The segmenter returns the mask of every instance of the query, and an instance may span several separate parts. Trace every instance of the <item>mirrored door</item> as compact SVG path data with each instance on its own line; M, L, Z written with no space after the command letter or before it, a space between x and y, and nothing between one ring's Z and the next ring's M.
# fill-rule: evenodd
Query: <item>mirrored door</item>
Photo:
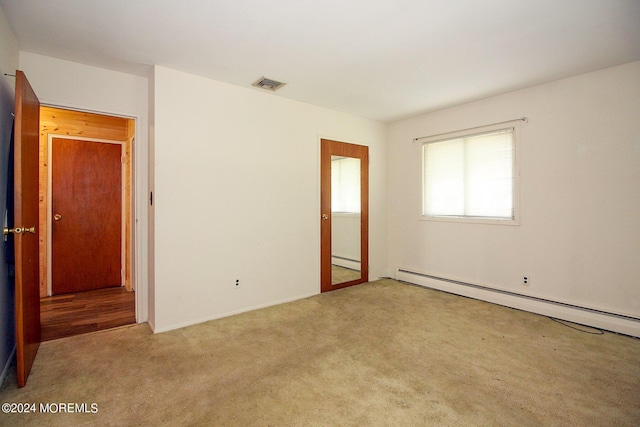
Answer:
M321 232L322 236L321 259L321 288L322 292L362 283L368 281L368 147L323 139L321 143Z

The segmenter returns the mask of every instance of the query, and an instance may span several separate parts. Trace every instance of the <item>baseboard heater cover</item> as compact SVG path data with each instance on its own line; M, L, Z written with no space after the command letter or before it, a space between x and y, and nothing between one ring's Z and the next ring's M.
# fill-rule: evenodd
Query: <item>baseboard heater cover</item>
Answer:
M361 264L359 260L338 256L332 255L332 264L342 267L354 270L361 271Z
M398 267L396 279L413 284L444 291L509 307L523 310L604 329L629 335L640 337L640 317L601 310L514 292L437 276Z

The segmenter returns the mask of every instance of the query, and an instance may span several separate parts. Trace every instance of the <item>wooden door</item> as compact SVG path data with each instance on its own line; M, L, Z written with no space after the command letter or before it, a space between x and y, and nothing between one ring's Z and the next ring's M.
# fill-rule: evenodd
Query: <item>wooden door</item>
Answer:
M51 154L52 216L51 238L52 244L52 293L59 294L111 287L122 286L122 146L118 144L60 138L52 138Z
M19 388L25 386L41 340L40 327L39 266L38 251L39 231L36 226L38 222L38 203L39 101L31 86L22 71L16 71L14 143L14 218L15 229L7 230L14 233L15 269L15 295L17 378Z
M364 146L322 139L321 144L321 292L329 291L366 282L368 281L368 168L369 164L368 147ZM340 266L335 266L333 261L337 258L333 252L334 247L333 240L334 216L340 215L332 205L332 175L332 164L335 160L350 159L357 160L359 166L358 183L360 200L358 218L359 216L359 264L355 276L347 274L343 276L334 270ZM345 278L335 281L336 276Z

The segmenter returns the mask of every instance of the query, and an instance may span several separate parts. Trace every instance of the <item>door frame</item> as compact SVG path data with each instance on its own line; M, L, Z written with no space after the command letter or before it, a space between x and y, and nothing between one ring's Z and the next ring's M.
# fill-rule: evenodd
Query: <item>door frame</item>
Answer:
M131 286L135 293L135 301L136 323L148 322L149 310L149 300L148 296L149 282L149 271L147 261L150 249L147 229L149 225L148 218L150 211L145 211L145 206L149 206L148 192L150 188L150 182L148 178L149 168L149 152L144 149L149 140L141 137L146 135L139 125L145 117L113 110L98 110L75 105L69 105L41 101L41 107L108 116L122 118L130 120L133 131L129 134L130 146L130 151L128 155L130 164L130 209L129 216L130 228L129 232L131 240L129 252L131 267ZM143 212L147 212L147 217L139 217Z
M48 133L47 186L47 214L46 218L47 230L47 240L46 244L47 250L47 295L52 297L52 213L52 193L53 189L52 182L53 163L52 142L54 138L119 145L121 152L121 161L120 165L121 177L121 250L120 273L120 282L121 286L125 286L125 270L126 260L129 255L126 250L126 212L125 208L126 196L126 172L123 160L125 155L124 148L125 144L124 141L120 141L97 138Z
M320 183L321 201L320 205L321 241L321 292L325 292L368 282L369 264L368 254L369 226L369 147L365 145L360 145L321 138L320 143ZM361 212L360 243L360 257L361 275L359 279L333 285L331 268L332 260L332 246L331 183L331 159L332 155L356 158L361 159L360 178Z

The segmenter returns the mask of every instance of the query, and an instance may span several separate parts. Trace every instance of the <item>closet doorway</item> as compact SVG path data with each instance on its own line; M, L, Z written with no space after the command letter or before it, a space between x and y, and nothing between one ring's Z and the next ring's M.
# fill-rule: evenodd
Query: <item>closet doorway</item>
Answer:
M135 120L131 119L43 106L40 110L40 186L39 190L40 266L40 281L42 340L47 340L135 323L135 295L132 280L132 148L135 141Z

